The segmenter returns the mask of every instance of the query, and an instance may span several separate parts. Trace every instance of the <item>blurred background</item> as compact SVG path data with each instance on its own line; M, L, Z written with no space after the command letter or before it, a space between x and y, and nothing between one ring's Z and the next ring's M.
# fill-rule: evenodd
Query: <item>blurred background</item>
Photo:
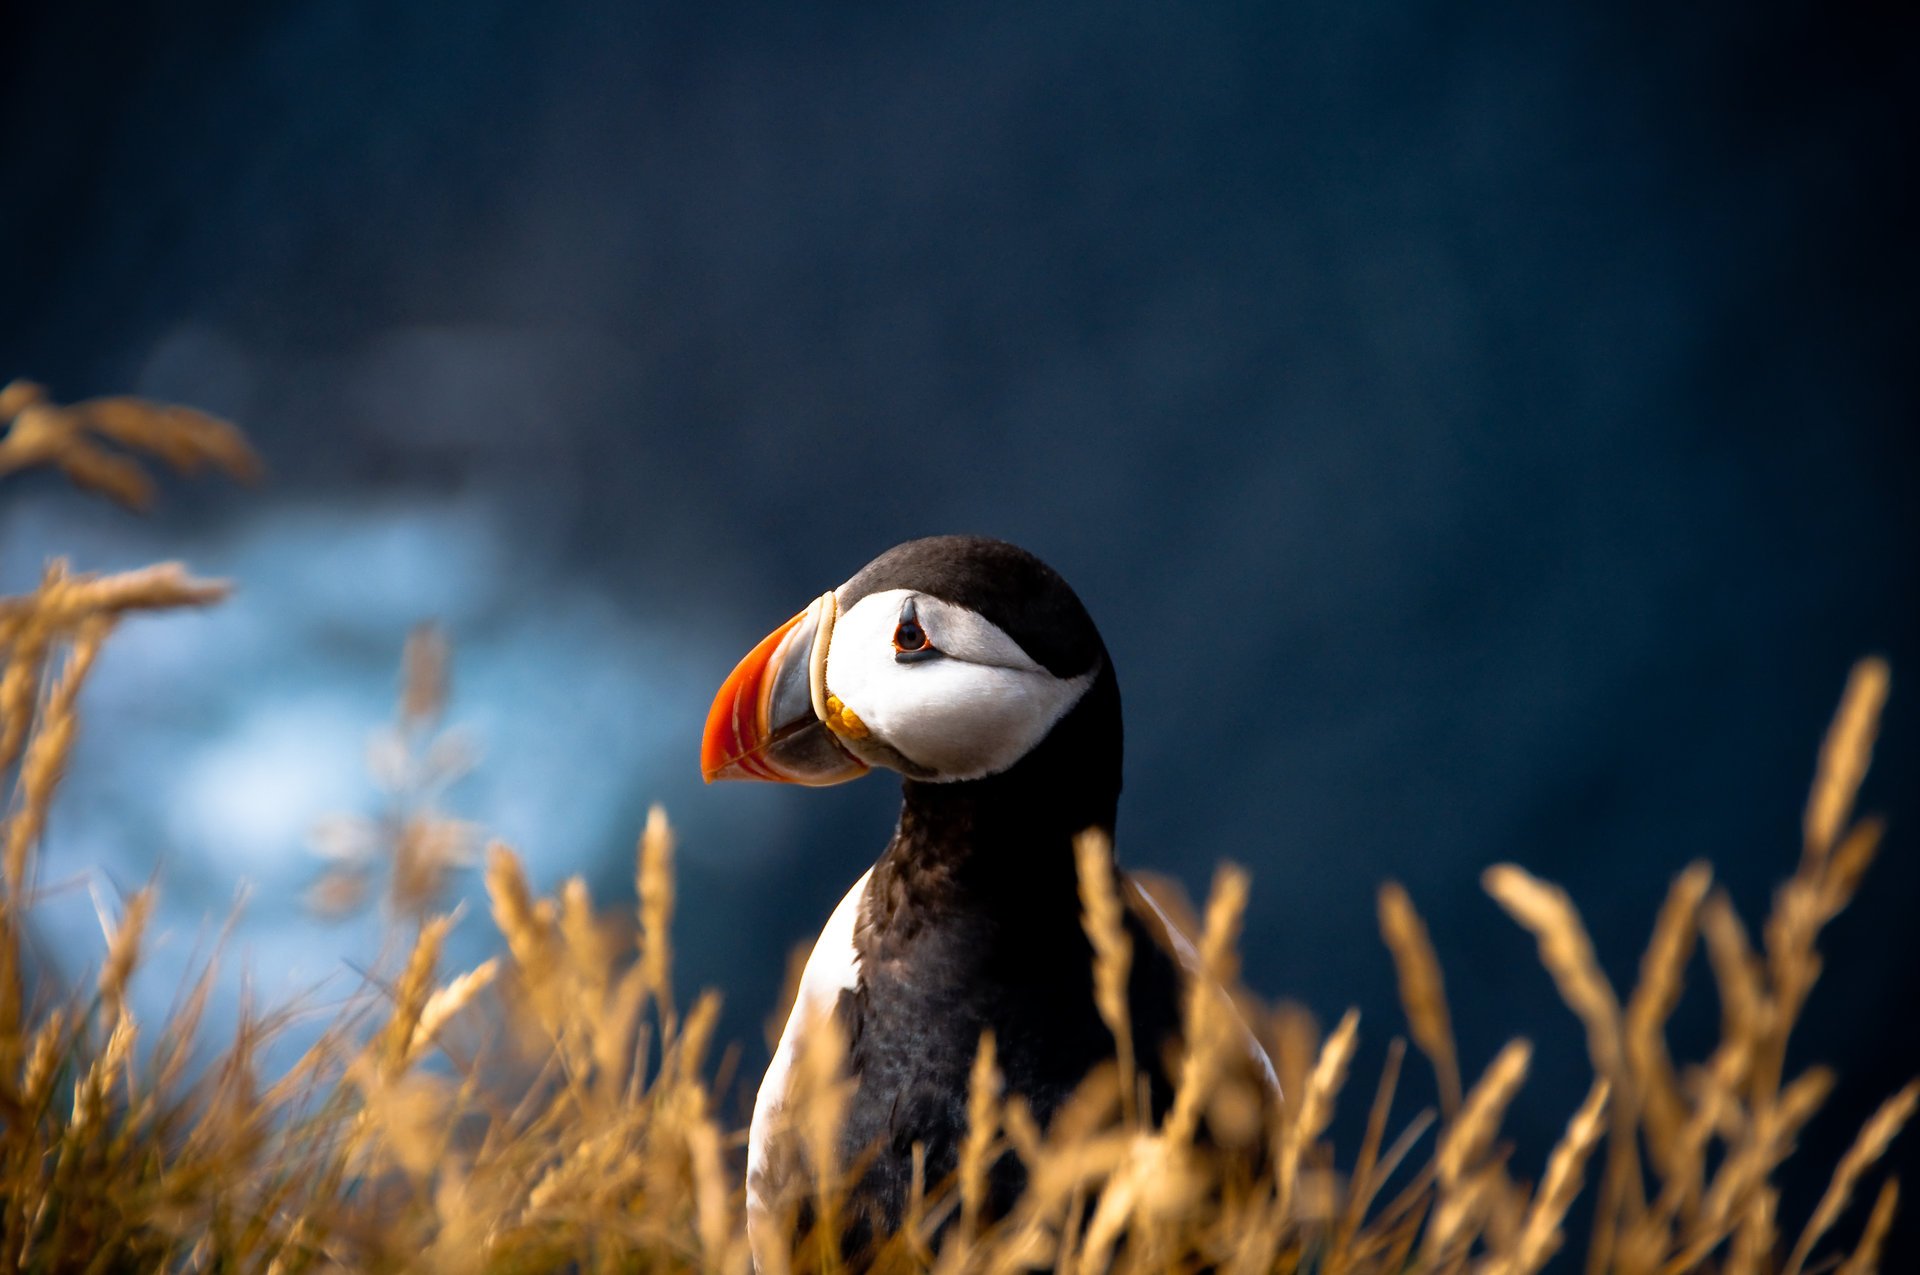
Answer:
M33 376L64 400L125 391L198 406L243 423L273 470L261 489L169 483L156 515L137 518L39 477L0 482L0 593L25 590L51 554L95 570L176 557L239 588L214 612L130 622L101 662L75 769L45 850L49 958L77 973L98 956L94 909L157 874L170 935L141 986L154 1011L245 894L222 980L265 1001L348 995L380 943L378 910L326 922L301 902L324 868L311 834L327 815L379 811L366 742L388 720L406 630L437 618L455 644L452 716L480 758L442 804L520 849L542 888L579 872L609 901L631 897L632 841L654 800L681 829L678 982L721 986L751 1082L786 961L889 837L898 791L882 777L827 792L698 783L704 708L731 664L771 627L897 540L946 530L996 534L1032 548L1076 585L1117 659L1128 713L1121 856L1203 889L1223 856L1254 869L1247 980L1330 1019L1358 1004L1365 1043L1342 1119L1355 1121L1400 1014L1373 918L1376 883L1402 879L1432 926L1470 1072L1515 1032L1536 1038L1537 1070L1510 1123L1522 1166L1537 1165L1585 1088L1584 1041L1520 933L1478 889L1483 866L1511 859L1568 887L1625 988L1672 874L1704 856L1753 923L1792 864L1817 743L1855 657L1889 655L1895 691L1866 800L1894 829L1863 902L1837 922L1797 1058L1840 1068L1838 1096L1806 1134L1793 1229L1867 1112L1918 1069L1920 851L1913 832L1920 719L1916 162L1920 28L1908 6L1345 3L910 7L451 3L12 3L1 11L1 377ZM1718 1011L1698 965L1674 1037L1690 1059L1715 1036ZM470 907L454 959L479 959L492 931Z

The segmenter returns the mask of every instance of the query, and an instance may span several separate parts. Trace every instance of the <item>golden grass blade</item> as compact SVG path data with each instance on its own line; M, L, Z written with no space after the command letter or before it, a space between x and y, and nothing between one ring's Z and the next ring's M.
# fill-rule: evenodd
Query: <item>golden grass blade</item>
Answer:
M1563 999L1586 1026L1590 1052L1596 1072L1610 1078L1623 1074L1619 1003L1596 960L1591 942L1574 906L1562 889L1533 877L1515 865L1502 864L1489 867L1482 876L1483 886L1512 917L1535 936L1542 962L1553 977Z
M150 885L138 891L127 900L120 922L109 934L107 956L102 965L97 985L104 1018L117 1019L124 1001L126 988L138 959L141 943L150 915L155 889Z
M67 409L87 431L132 450L149 453L181 474L190 474L209 464L242 481L257 481L264 467L242 433L229 422L190 408L122 396L82 400Z
M1413 1039L1433 1065L1440 1094L1441 1110L1449 1119L1458 1111L1461 1100L1461 1080L1442 973L1427 930L1405 889L1391 879L1380 887L1377 900L1379 927L1395 963L1403 1007Z
M245 482L257 479L263 470L258 457L235 426L196 410L126 397L97 398L60 407L49 400L43 386L16 380L0 391L0 423L11 422L0 436L0 476L35 466L54 466L81 488L95 490L130 508L144 509L152 502L153 481L129 455L100 447L99 440L106 440L127 451L151 455L183 475L210 464Z
M838 1264L839 1213L841 1161L840 1139L852 1095L852 1085L845 1072L847 1042L838 1015L828 1010L815 1014L803 1033L794 1103L801 1143L815 1190L816 1230L823 1265Z
M449 695L449 645L444 632L437 624L420 624L410 631L403 648L401 690L399 707L402 726L416 730L428 729L443 716Z
M1812 860L1824 859L1831 850L1850 811L1870 762L1880 718L1890 688L1890 672L1885 660L1870 657L1854 664L1833 722L1822 745L1804 819L1805 854Z
M674 905L673 866L674 837L662 806L651 805L638 847L637 878L643 980L665 1021L670 1020L673 1010L671 979L671 921Z
M392 993L393 1006L377 1050L378 1065L385 1076L393 1076L404 1070L410 1060L410 1051L429 996L433 977L445 939L456 918L450 914L430 919L421 927L405 968Z
M1432 1108L1427 1108L1415 1116L1380 1156L1373 1183L1375 1192L1387 1182L1411 1153L1414 1146L1437 1121L1438 1117ZM1414 1206L1419 1196L1429 1188L1435 1175L1432 1164L1428 1162L1395 1200L1382 1210L1380 1221L1386 1223L1417 1210Z
M155 485L140 466L127 457L117 455L76 436L66 443L52 459L52 463L78 488L104 496L126 508L143 512L151 508L157 495Z
M1821 908L1824 919L1830 920L1844 910L1854 896L1868 868L1875 858L1884 830L1884 824L1876 818L1867 818L1859 821L1847 832L1828 860L1822 877Z
M1421 1239L1421 1257L1417 1269L1424 1271L1451 1271L1460 1269L1473 1238L1478 1221L1487 1210L1489 1193L1495 1188L1496 1170L1490 1166L1431 1198L1425 1231Z
M707 988L695 1000L680 1031L663 1046L663 1060L670 1057L675 1061L680 1082L690 1087L699 1087L701 1070L719 1022L722 1000L719 991Z
M1281 1091L1289 1100L1305 1091L1310 1073L1318 1058L1322 1038L1319 1026L1311 1011L1296 1002L1284 1001L1266 1014L1264 1039L1279 1078Z
M1178 1064L1178 1078L1173 1106L1163 1122L1163 1134L1173 1143L1185 1146L1197 1134L1201 1112L1209 1103L1221 1122L1236 1125L1233 1141L1244 1146L1260 1136L1257 1100L1235 1105L1245 1090L1240 1078L1225 1074L1230 1054L1245 1047L1244 1024L1225 989L1236 975L1235 943L1248 897L1248 878L1244 870L1225 864L1217 871L1198 948L1201 968L1188 981L1182 1008L1184 1053ZM1228 1113L1246 1108L1237 1119Z
M68 628L95 614L121 615L128 612L162 610L209 605L223 600L231 590L229 582L194 578L179 562L167 562L106 576L86 575L69 577L48 591L44 601L43 622L58 628Z
M959 1157L959 1180L961 1199L961 1235L963 1243L970 1243L978 1231L988 1185L989 1154L999 1127L998 1101L1002 1083L997 1067L995 1039L992 1031L983 1032L971 1071L968 1094L968 1126Z
M546 973L557 962L552 933L552 907L533 898L517 858L502 842L490 846L486 874L486 886L491 899L495 923L506 940L518 966L536 978Z
M1738 1220L1727 1265L1728 1275L1760 1275L1773 1265L1777 1240L1778 1191L1769 1188L1755 1190L1753 1197Z
M1231 987L1238 976L1238 946L1246 908L1250 895L1250 877L1244 868L1229 863L1220 865L1216 871L1198 944L1201 966L1208 977L1223 988Z
M714 1272L745 1271L746 1257L731 1201L720 1130L705 1110L704 1093L696 1112L689 1122L685 1134L692 1179L697 1230L706 1269Z
M1097 1009L1115 1039L1120 1073L1122 1110L1129 1124L1137 1120L1134 1090L1135 1065L1128 1006L1128 991L1131 966L1131 941L1124 924L1118 885L1109 840L1095 828L1079 833L1074 842L1083 925L1094 952L1094 989Z
M1769 1174L1790 1150L1801 1127L1825 1099L1832 1086L1832 1072L1818 1067L1810 1069L1780 1092L1778 1100L1756 1111L1751 1120L1738 1125L1738 1137L1704 1194L1697 1214L1676 1256L1662 1269L1668 1272L1690 1270L1743 1222L1755 1226L1759 1221L1748 1216Z
M1704 863L1693 863L1675 879L1655 923L1653 935L1641 962L1639 980L1623 1014L1626 1060L1636 1088L1645 1137L1655 1163L1666 1173L1678 1165L1688 1109L1679 1089L1664 1032L1682 994L1685 968L1692 956L1699 909L1713 881L1710 867Z
M1086 1226L1082 1230L1071 1214L1063 1233L1070 1239L1077 1235L1082 1246L1076 1256L1063 1253L1057 1269L1082 1275L1100 1275L1111 1268L1113 1251L1122 1234L1135 1219L1149 1176L1158 1166L1152 1166L1140 1152L1153 1144L1141 1138L1128 1147L1129 1156L1102 1186Z
M1698 918L1722 1005L1722 1039L1751 1054L1769 1031L1771 1015L1764 987L1762 969L1745 929L1724 890L1713 890L1702 904Z
M1450 1187L1460 1185L1477 1166L1498 1130L1507 1108L1526 1077L1531 1057L1531 1044L1518 1038L1505 1045L1467 1096L1458 1117L1446 1126L1437 1149L1436 1162L1440 1183Z
M77 728L77 697L100 647L120 616L128 611L205 604L225 596L225 584L192 579L178 564L170 563L111 576L72 576L61 561L50 562L35 592L0 601L0 773L19 761L14 807L0 828L0 878L9 899L18 899L25 888L29 853L41 834ZM0 938L0 1019L15 1021L15 941L10 932ZM67 645L65 664L37 716L33 709L48 667L63 642Z
M19 1090L21 1105L28 1110L35 1110L51 1096L53 1082L62 1059L72 1046L67 1037L67 1023L64 1008L55 1006L47 1015L33 1035L27 1053Z
M1357 1041L1358 1011L1349 1009L1323 1045L1296 1112L1283 1131L1276 1170L1276 1206L1285 1218L1295 1205L1302 1158L1331 1122L1336 1097L1344 1083Z
M560 896L559 929L568 967L575 985L572 1000L590 1019L604 1001L611 975L611 951L594 914L590 893L583 879L575 875L563 883Z
M1405 1051L1405 1041L1397 1037L1389 1044L1387 1058L1377 1085L1366 1128L1349 1182L1346 1202L1327 1261L1328 1271L1343 1270L1347 1259L1347 1245L1358 1230L1368 1208L1393 1167L1380 1165L1379 1157Z
M1859 1244L1839 1269L1838 1275L1874 1275L1878 1271L1882 1246L1896 1214L1899 1194L1897 1179L1889 1179L1881 1188Z
M605 998L603 1007L594 1023L592 1037L592 1058L602 1099L611 1105L624 1090L641 1079L636 1052L637 1039L642 1028L641 1011L646 996L643 973L637 963L622 972Z
M78 725L76 709L78 695L113 621L107 617L93 617L84 622L75 634L62 673L50 692L45 710L27 742L20 764L16 805L5 824L4 881L9 898L19 899L25 886L29 849L38 841L64 770Z
M1848 1202L1860 1176L1879 1159L1913 1114L1920 1101L1920 1081L1913 1081L1886 1101L1868 1121L1837 1167L1827 1191L1823 1194L1787 1263L1784 1275L1799 1275L1814 1245L1838 1218Z
M407 1046L407 1057L416 1057L435 1042L448 1022L474 1001L479 994L492 984L498 971L498 958L490 958L473 969L459 975L432 993L422 1006Z
M17 762L34 715L34 703L39 690L52 633L26 621L37 618L23 611L13 627L17 630L0 643L0 774Z
M126 507L142 511L151 504L154 486L143 470L128 457L105 451L86 437L81 420L68 410L43 403L26 405L17 413L8 432L0 438L0 476L38 466L53 466L79 488L96 492Z
M900 1233L894 1238L902 1242L918 1262L931 1265L931 1255L925 1251L923 1238L928 1232L926 1205L926 1151L924 1142L916 1138L910 1148L910 1178L908 1196Z
M1659 1254L1649 1258L1645 1269L1657 1270L1677 1241L1674 1232L1677 1221L1685 1228L1698 1228L1698 1210L1705 1187L1704 1179L1708 1144L1714 1133L1744 1118L1736 1092L1750 1058L1750 1051L1738 1041L1724 1042L1705 1066L1697 1069L1689 1081L1694 1097L1672 1166L1660 1170L1664 1181L1644 1226L1659 1233Z
M1486 1160L1504 1113L1525 1079L1531 1056L1530 1043L1517 1039L1506 1044L1466 1096L1457 1116L1443 1129L1432 1166L1431 1214L1422 1245L1422 1260L1434 1269L1448 1269L1463 1260L1475 1227L1483 1225L1502 1204L1510 1189L1503 1166Z
M0 387L0 421L7 421L17 416L30 405L47 401L47 394L44 385L22 378L17 378Z
M1604 1077L1596 1081L1583 1104L1568 1125L1566 1133L1550 1155L1546 1173L1527 1212L1516 1244L1489 1264L1489 1271L1502 1275L1530 1275L1541 1268L1562 1243L1560 1227L1582 1184L1583 1167L1604 1130L1603 1118L1611 1087Z

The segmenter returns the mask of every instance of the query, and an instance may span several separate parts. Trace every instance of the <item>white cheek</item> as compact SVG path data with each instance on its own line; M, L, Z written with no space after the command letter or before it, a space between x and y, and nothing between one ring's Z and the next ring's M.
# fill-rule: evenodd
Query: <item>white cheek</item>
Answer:
M969 664L953 658L896 666L898 676L878 679L868 690L866 708L850 698L847 702L877 736L910 760L947 780L974 779L1007 769L1038 744L1084 692L1091 676L1064 681L1047 674Z
M1007 769L1038 744L1084 694L1095 674L1062 680L1019 654L1023 667L981 663L951 655L903 664L895 659L891 640L901 598L891 594L867 597L843 615L833 632L826 676L828 689L855 713L874 738L941 782L975 779ZM968 622L991 630L992 646L1019 652L1015 643L970 612ZM941 628L928 622L929 636L940 646ZM948 637L961 638L949 618ZM994 649L991 658L1011 658Z

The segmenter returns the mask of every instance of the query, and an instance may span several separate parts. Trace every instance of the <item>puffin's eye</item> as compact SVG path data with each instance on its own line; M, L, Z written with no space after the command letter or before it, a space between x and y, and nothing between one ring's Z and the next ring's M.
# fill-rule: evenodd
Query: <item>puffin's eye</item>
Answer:
M940 653L932 647L925 631L918 622L914 603L910 598L903 607L893 637L897 662L911 662L936 656Z

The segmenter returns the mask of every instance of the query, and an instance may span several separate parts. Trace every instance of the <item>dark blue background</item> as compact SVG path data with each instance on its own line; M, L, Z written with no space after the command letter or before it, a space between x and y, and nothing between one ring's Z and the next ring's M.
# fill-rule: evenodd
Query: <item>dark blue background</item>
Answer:
M1841 1067L1838 1096L1809 1132L1789 1227L1872 1105L1920 1068L1910 1026L1920 968L1911 778L1919 739L1915 464L1917 24L1903 5L1371 4L856 7L461 4L17 5L2 16L0 375L34 375L66 398L131 389L231 414L260 441L275 477L261 493L171 488L155 521L79 505L48 479L0 486L0 564L12 591L53 551L91 568L176 554L242 582L230 616L132 628L106 666L94 728L48 863L138 882L156 861L183 916L219 910L247 875L258 914L283 918L312 867L297 830L356 789L358 731L378 723L405 625L443 614L462 654L459 699L490 759L449 804L513 837L545 884L572 870L617 893L644 804L659 797L684 828L681 981L725 984L750 1073L783 963L886 838L895 797L880 779L832 792L700 788L692 772L704 702L736 657L772 625L900 538L959 529L1019 540L1075 582L1117 658L1130 725L1122 855L1201 887L1220 856L1255 868L1248 977L1260 992L1366 1014L1354 1109L1399 1018L1371 914L1379 878L1408 883L1446 961L1468 1069L1517 1031L1536 1037L1539 1072L1510 1126L1535 1167L1584 1086L1583 1043L1521 935L1477 889L1482 865L1511 858L1571 889L1624 988L1671 874L1707 856L1753 922L1792 863L1815 746L1855 656L1892 656L1896 690L1868 804L1894 820L1866 899L1837 923L1798 1057ZM1676 1036L1696 1058L1715 1021L1701 968ZM340 932L274 922L322 970L339 963Z

